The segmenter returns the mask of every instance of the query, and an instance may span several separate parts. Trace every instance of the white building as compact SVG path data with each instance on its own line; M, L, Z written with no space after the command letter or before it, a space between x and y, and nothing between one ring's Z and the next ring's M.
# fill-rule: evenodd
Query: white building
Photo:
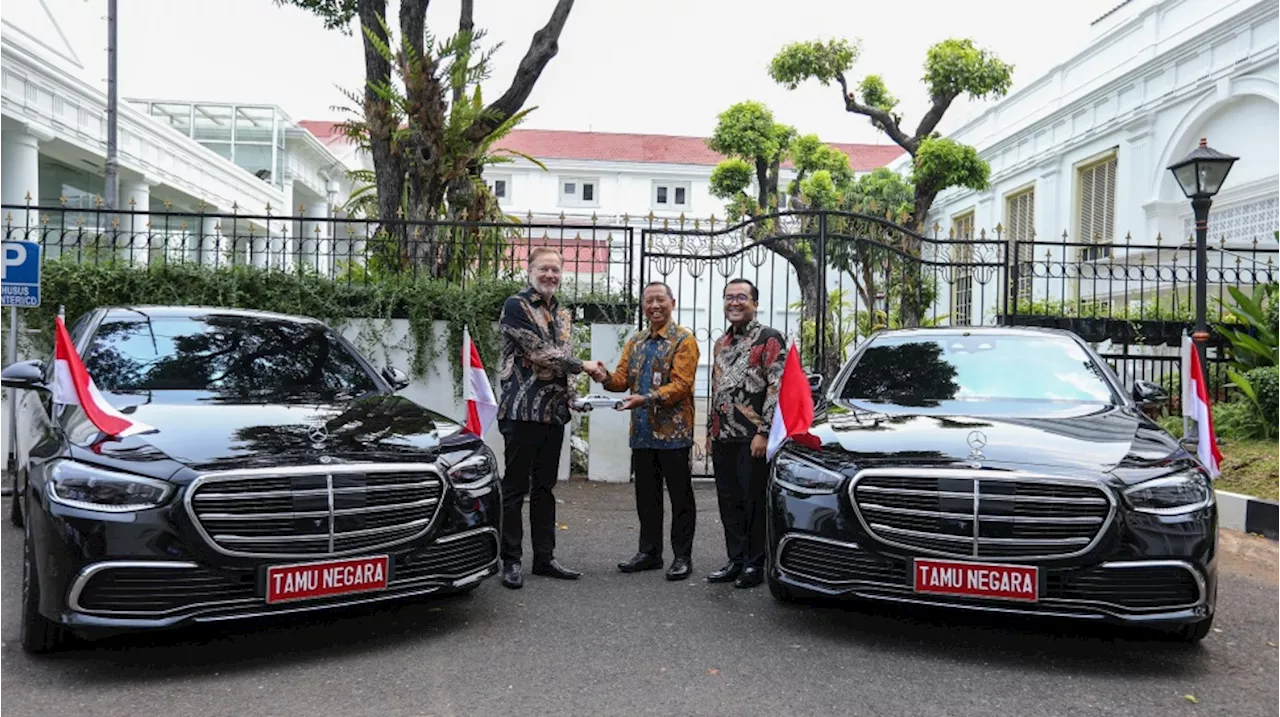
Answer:
M928 225L938 227L943 238L994 237L998 225L1003 239L1044 242L1034 248L1037 278L1020 282L1023 299L1089 299L1106 302L1137 301L1141 292L1134 281L1117 296L1120 283L1096 284L1090 262L1142 262L1143 257L1124 249L1125 244L1172 247L1191 239L1194 228L1190 205L1167 168L1195 148L1203 137L1212 148L1240 157L1213 206L1209 223L1210 245L1237 253L1210 252L1210 264L1225 267L1229 283L1239 250L1275 247L1274 232L1280 228L1280 183L1277 44L1280 39L1280 14L1273 0L1127 0L1093 23L1093 36L1088 46L1039 78L1015 82L1018 89L948 136L975 147L992 168L988 191L949 190L934 202ZM970 277L958 276L950 296L940 296L940 314L951 314L953 323L990 323L1000 292L979 292ZM1190 252L1142 250L1148 263L1186 267ZM1081 278L1077 281L1044 278L1045 267ZM994 245L979 242L977 260L992 259ZM1061 246L1064 231L1070 241L1100 244L1099 248ZM904 172L901 159L890 167ZM1179 282L1191 277L1179 269ZM1028 246L1019 259L1030 260Z
M134 244L126 249L135 261L155 258L159 251L193 260L229 259L233 237L248 234L247 225L254 224L258 241L234 243L244 253L233 258L260 264L267 260L266 233L273 235L274 252L296 247L298 234L328 244L325 222L237 221L212 215L329 217L331 202L343 200L351 190L344 169L359 165L359 157L337 157L277 107L220 103L154 101L120 98L117 127L121 209L138 212L118 220ZM62 25L99 21L102 7L72 0L42 0L6 4L3 20L0 55L3 91L0 103L3 166L0 183L3 205L54 207L41 213L6 210L13 228L38 227L54 255L75 245L87 230L110 230L104 215L90 211L102 206L107 138L105 83L92 82L81 55L89 50L72 46ZM170 212L211 215L203 220L165 215Z

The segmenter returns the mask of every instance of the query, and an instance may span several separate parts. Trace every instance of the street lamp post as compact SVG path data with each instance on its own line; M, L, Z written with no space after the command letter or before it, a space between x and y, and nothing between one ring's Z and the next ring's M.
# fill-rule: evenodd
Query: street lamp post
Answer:
M1196 243L1196 327L1193 335L1201 365L1206 366L1206 343L1209 337L1206 316L1207 290L1207 222L1213 196L1217 194L1238 157L1231 156L1208 147L1206 141L1202 137L1198 147L1180 161L1168 167L1184 193L1191 201L1195 219Z

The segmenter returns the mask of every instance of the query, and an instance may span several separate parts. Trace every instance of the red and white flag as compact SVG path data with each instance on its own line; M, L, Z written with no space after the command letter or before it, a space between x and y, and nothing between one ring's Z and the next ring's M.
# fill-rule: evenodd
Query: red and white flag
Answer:
M1218 477L1223 456L1219 450L1214 429L1208 391L1208 384L1199 356L1192 339L1184 334L1182 341L1182 374L1181 378L1182 394L1182 414L1195 421L1197 432L1197 455L1200 461L1214 478Z
M65 405L78 405L94 425L106 435L121 438L147 432L156 431L154 427L131 419L110 405L100 392L77 352L61 316L55 318L55 375L53 401Z
M801 366L797 347L793 344L789 350L781 380L775 414L772 421L767 447L767 458L771 459L787 440L792 440L800 444L816 450L821 444L818 438L810 433L814 418L814 409L811 390L808 379Z
M464 431L483 437L495 418L498 410L498 406L478 351L471 339L468 328L464 327L462 347L462 363L465 375L465 393L467 417Z

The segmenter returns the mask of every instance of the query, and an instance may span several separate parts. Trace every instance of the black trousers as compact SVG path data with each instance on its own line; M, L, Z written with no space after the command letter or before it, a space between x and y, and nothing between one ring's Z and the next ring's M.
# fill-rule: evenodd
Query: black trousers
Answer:
M632 449L632 467L635 478L636 506L640 524L639 552L660 558L663 554L663 525L664 521L663 486L664 480L671 503L672 515L670 541L674 557L691 559L696 520L696 504L691 480L690 447L679 449Z
M766 557L765 502L768 472L768 465L765 459L751 457L750 442L712 442L712 457L721 519L724 529L728 559L745 567L764 567Z
M505 563L522 560L523 522L522 508L525 497L529 496L529 519L534 565L552 560L555 546L555 499L552 491L557 481L564 434L564 425L500 419L499 426L505 441L505 471L502 481L503 499L501 560Z

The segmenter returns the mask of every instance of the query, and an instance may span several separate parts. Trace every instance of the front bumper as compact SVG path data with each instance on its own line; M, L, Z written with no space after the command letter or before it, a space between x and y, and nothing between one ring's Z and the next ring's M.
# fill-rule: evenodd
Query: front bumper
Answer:
M1039 568L1038 596L1033 602L916 592L913 566L915 558L939 558L877 541L857 518L847 492L828 494L801 494L772 483L769 500L769 579L792 596L843 597L1001 613L1065 617L1145 625L1198 623L1212 616L1215 607L1216 585L1216 511L1211 507L1193 514L1169 517L1126 514L1121 510L1087 553L1052 560L984 559L975 562L1033 565Z
M181 505L128 515L107 515L71 509L44 500L30 512L41 591L41 614L85 636L314 611L464 591L499 572L498 548L501 511L500 492L496 483L477 493L446 490L430 530L415 539L367 553L388 556L387 585L384 589L294 602L267 604L265 576L268 566L327 560L323 555L308 560L229 557L215 550L193 530Z

